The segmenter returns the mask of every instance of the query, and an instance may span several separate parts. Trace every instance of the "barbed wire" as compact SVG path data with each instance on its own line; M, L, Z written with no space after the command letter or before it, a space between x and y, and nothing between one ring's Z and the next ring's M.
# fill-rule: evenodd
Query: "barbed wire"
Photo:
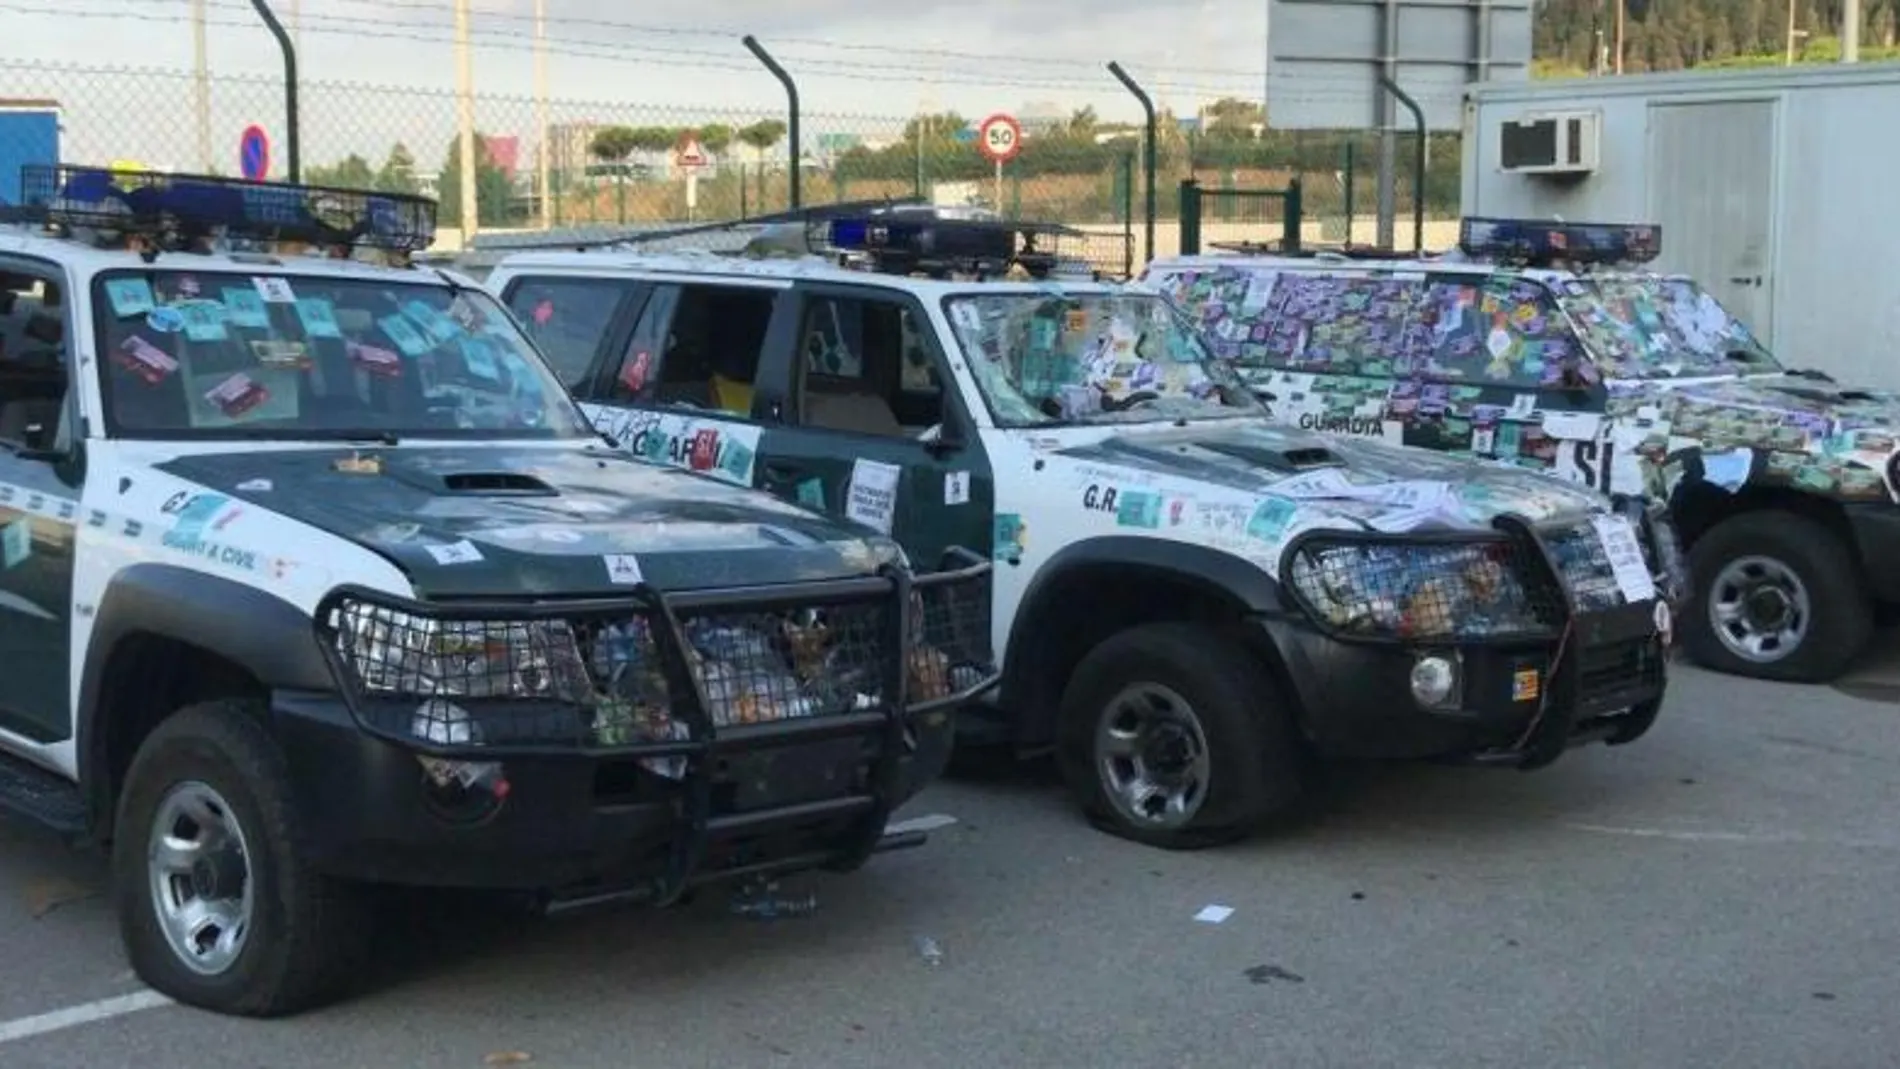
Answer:
M930 58L995 65L1010 64L1101 71L1101 62L1005 52L979 52L833 41L796 37L774 37L769 43L818 50L877 54L888 57ZM679 27L592 17L550 13L543 18L544 25L621 30L648 36L734 40L749 32L740 28ZM1249 81L1256 85L1265 75L1264 69L1219 68L1196 65L1191 68L1166 68L1153 52L1129 52L1120 57L1125 60L1148 60L1144 65L1163 75L1191 70L1197 75ZM452 14L453 0L330 0L342 6ZM519 24L524 35L535 20L533 14L487 9L479 10L480 18ZM208 7L252 12L249 0L205 0ZM121 5L187 6L192 0L115 0ZM302 19L339 17L304 14Z
M686 67L758 74L762 70L756 62L738 60L732 53L639 43L611 44L549 36L544 47L545 54L669 67ZM911 65L803 57L799 75L889 83L966 84L970 79L969 71L927 71ZM395 20L305 14L305 33L365 39L453 45L453 33ZM0 11L65 19L84 19L182 26L193 22L189 14L92 10L21 3L0 3ZM983 83L1003 88L1091 92L1103 90L1107 75L1089 82L1074 78L1044 78L984 71ZM1146 83L1149 88L1166 93L1220 98L1252 95L1234 86L1157 79ZM518 33L471 27L471 44L498 51L527 52L534 50L533 40ZM205 25L223 28L260 29L256 19L206 17ZM216 4L222 10L236 10L227 4Z

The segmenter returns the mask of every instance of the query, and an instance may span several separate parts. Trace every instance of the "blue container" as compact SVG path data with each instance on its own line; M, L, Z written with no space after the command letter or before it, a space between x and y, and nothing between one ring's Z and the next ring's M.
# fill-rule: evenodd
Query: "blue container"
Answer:
M56 103L36 102L29 104L0 104L0 201L18 205L22 200L21 167L28 164L56 164L59 160L59 113Z

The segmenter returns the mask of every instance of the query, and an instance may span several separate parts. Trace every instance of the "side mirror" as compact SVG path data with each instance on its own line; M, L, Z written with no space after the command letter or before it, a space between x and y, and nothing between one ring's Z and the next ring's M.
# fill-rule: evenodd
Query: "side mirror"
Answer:
M924 447L934 458L941 458L962 451L967 445L959 433L948 428L943 428L933 437L923 440Z

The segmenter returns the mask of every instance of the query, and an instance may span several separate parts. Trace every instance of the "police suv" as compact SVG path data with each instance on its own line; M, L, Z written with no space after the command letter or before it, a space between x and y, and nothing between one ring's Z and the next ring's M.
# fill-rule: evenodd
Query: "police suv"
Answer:
M709 881L858 866L873 852L920 840L886 833L887 814L942 770L951 736L949 709L993 683L981 600L988 561L967 554L917 580L894 542L749 490L638 460L591 428L512 317L467 278L405 264L433 239L435 204L416 197L66 166L26 168L25 197L0 239L0 806L72 834L110 841L121 931L134 971L157 990L194 1005L251 1016L291 1012L343 991L368 947L365 888L390 882L529 892L553 906L613 896L664 904Z
M505 254L485 281L525 325L595 424L632 453L783 497L893 535L921 563L950 546L981 545L995 562L991 644L1003 656L1001 689L965 711L958 747L989 742L1054 751L1082 808L1107 831L1171 848L1230 839L1294 804L1311 756L1458 757L1531 769L1584 742L1629 743L1650 729L1662 702L1678 560L1660 515L1551 478L1441 454L1281 428L1160 294L1069 276L1045 226L832 210L756 233L749 254L656 253L637 244Z
M1836 678L1869 647L1879 606L1900 606L1900 559L1890 551L1900 531L1900 394L1834 383L1826 374L1785 367L1746 323L1694 279L1651 270L1663 240L1659 226L1467 218L1457 252L1435 257L1243 255L1165 258L1148 265L1145 280L1177 301L1216 352L1233 362L1281 423L1384 439L1546 471L1577 483L1666 504L1686 546L1696 591L1681 623L1685 649L1707 666L1742 676L1811 683Z

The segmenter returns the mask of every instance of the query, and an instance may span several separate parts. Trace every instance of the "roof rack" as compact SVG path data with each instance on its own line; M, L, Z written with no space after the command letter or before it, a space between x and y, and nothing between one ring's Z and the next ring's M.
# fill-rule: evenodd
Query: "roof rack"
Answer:
M813 206L756 216L687 225L664 225L646 228L624 227L585 230L571 227L564 235L553 233L478 237L473 247L482 251L508 252L519 251L587 251L599 249L629 249L681 239L778 224L815 222L836 215L856 215L889 208L922 203L918 198L883 198Z
M1599 266L1651 263L1660 253L1661 227L1654 224L1608 224L1479 217L1466 217L1461 221L1459 247L1466 255L1490 262L1542 267L1562 265Z
M104 247L136 249L150 262L163 252L211 252L225 250L280 251L272 246L287 244L319 247L332 257L347 258L361 248L383 250L397 263L407 263L409 254L428 248L435 238L436 202L426 197L346 188L248 180L214 176L61 164L23 164L20 205L0 208L0 221L40 225L60 236Z
M1397 260L1417 261L1438 259L1443 253L1429 251L1417 252L1381 246L1344 244L1334 245L1318 245L1302 244L1299 248L1287 249L1281 240L1259 242L1243 241L1210 243L1211 248L1244 255L1267 255L1304 259Z

